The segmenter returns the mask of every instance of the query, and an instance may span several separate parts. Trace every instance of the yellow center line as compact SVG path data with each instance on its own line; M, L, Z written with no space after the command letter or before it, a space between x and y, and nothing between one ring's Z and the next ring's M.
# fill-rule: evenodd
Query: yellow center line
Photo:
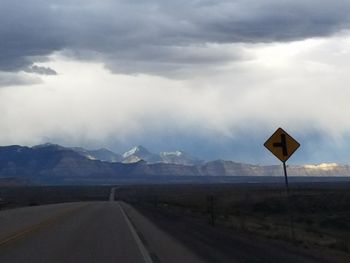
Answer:
M0 240L0 246L3 246L29 235L43 228L54 225L56 223L65 217L84 208L89 205L86 204L77 208L72 208L55 215L34 225L30 226L4 238L4 239Z

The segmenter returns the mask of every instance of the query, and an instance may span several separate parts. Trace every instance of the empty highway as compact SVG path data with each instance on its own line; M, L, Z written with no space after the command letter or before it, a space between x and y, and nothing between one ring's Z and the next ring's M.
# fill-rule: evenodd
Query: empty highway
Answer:
M156 215L152 221L126 203L114 201L114 189L112 191L108 202L81 202L29 207L0 211L0 262L13 263L78 263L107 262L144 263L229 262L338 262L334 260L319 260L317 257L281 247L275 247L269 248L269 244L256 244L257 241L238 238L231 239L223 233L213 231L209 228L200 228L191 226L189 222L174 221ZM175 234L168 234L175 231Z
M99 262L153 263L162 262L202 262L197 257L176 241L161 231L152 228L160 247L164 246L169 247L161 251L158 255L146 248L147 241L142 234L137 231L125 213L120 202L114 202L112 193L109 202L84 202L39 206L0 211L0 262L13 263L49 263L68 262L75 263L82 262L86 263Z

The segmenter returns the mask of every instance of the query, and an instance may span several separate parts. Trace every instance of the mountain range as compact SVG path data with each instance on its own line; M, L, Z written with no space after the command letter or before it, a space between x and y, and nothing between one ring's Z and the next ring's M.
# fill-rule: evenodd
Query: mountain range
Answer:
M181 151L163 152L158 154L152 153L142 146L137 146L122 154L115 153L107 149L89 150L79 147L65 147L53 144L45 144L37 146L29 147L15 145L0 147L0 178L10 178L14 177L23 178L29 178L45 182L64 179L67 180L79 179L84 180L109 180L117 178L129 178L157 176L161 177L174 176L283 176L283 171L281 165L274 165L266 166L249 164L223 160L203 161ZM289 165L288 170L290 176L350 176L350 165L331 163L326 163L317 165Z
M161 152L157 154L151 152L144 147L140 145L131 148L131 149L121 154L115 153L109 150L104 148L95 150L87 150L80 147L76 147L68 148L91 160L98 160L106 162L137 163L135 162L144 161L150 164L153 163L168 163L186 165L195 165L203 162L197 158L190 155L182 151L178 150L171 152ZM62 147L63 146L55 145L58 147ZM51 144L46 144L44 145L48 146Z

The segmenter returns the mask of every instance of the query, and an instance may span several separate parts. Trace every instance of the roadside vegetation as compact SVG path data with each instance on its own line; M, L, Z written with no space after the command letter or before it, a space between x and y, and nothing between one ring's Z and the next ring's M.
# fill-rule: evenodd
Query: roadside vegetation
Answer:
M219 227L225 227L240 232L245 232L259 235L271 239L278 239L293 242L306 248L321 247L338 250L348 253L350 252L350 197L349 184L340 183L328 184L316 183L312 184L292 184L290 198L288 199L283 185L270 184L266 185L250 185L246 184L234 185L190 185L164 186L142 186L119 190L120 198L141 206L152 206L166 213L179 213L192 217L202 218L209 224Z

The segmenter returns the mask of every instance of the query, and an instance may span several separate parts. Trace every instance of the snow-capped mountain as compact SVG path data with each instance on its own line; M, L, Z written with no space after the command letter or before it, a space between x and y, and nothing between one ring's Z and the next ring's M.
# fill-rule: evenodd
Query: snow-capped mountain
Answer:
M130 150L126 152L122 155L123 159L122 163L134 163L139 161L142 160L146 161L148 163L157 163L162 161L162 158L161 160L160 156L150 152L144 147L140 145L132 148Z
M202 163L202 161L197 158L190 155L182 151L176 150L178 151L170 152L162 152L160 153L160 157L164 163L169 163L185 165L196 165Z
M97 160L114 163L115 162L130 163L134 163L138 162L142 160L150 164L156 163L178 164L183 165L197 165L203 163L203 161L184 152L179 150L166 152L161 152L158 154L153 153L141 145L132 147L132 148L121 155L107 149L103 148L95 150L88 150L84 148L80 147L66 147L55 144L47 143L31 147L35 149L44 148L51 148L57 150L72 150L82 156L90 160Z
M182 151L164 152L157 154L151 152L142 146L135 146L126 152L122 155L123 159L123 163L133 163L137 162L141 160L145 161L148 163L167 163L171 164L190 165L196 165L202 162L197 158L193 157L186 153Z

